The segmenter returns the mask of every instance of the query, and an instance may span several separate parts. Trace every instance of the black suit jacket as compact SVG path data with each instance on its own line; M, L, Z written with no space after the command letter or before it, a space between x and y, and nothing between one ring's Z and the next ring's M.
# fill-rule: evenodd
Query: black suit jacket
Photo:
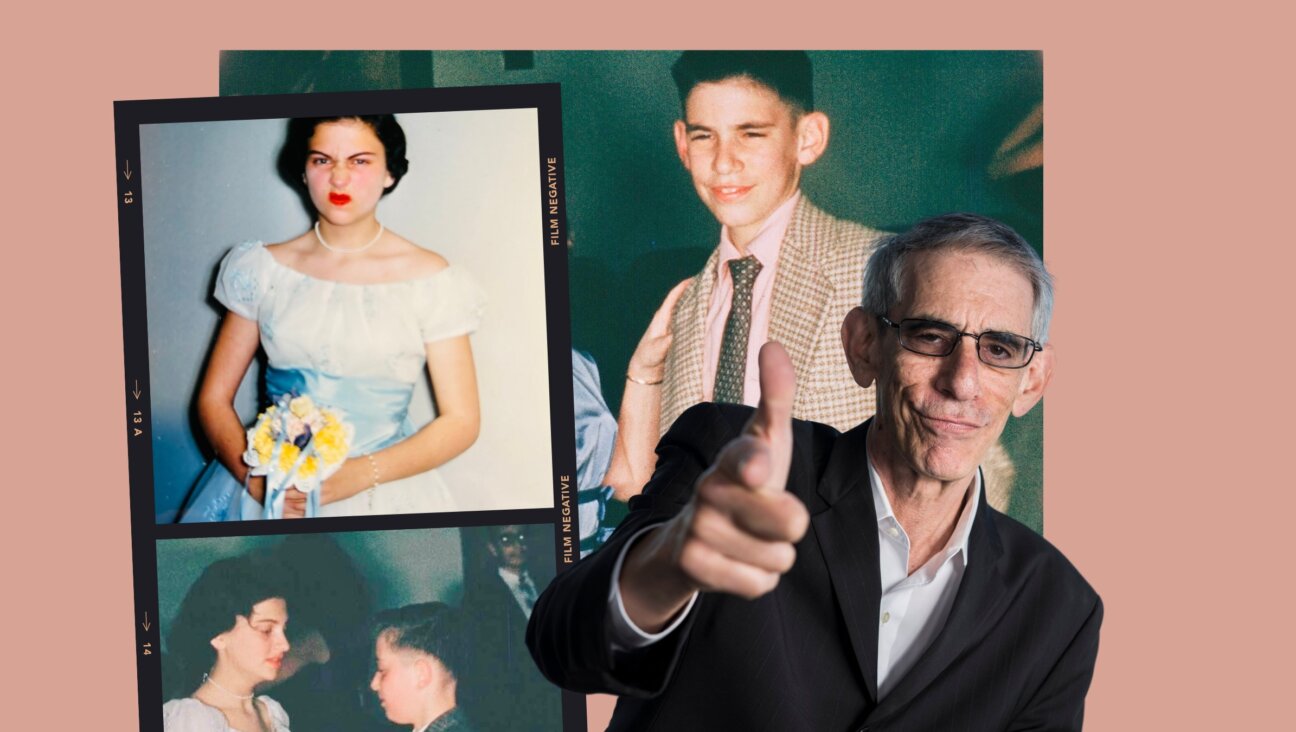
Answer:
M650 648L626 653L612 652L607 615L612 568L627 539L642 527L670 519L689 500L696 480L724 445L741 432L751 408L702 404L685 413L660 443L658 468L644 493L631 502L631 512L605 547L557 577L537 603L528 630L528 643L540 669L557 684L581 692L620 694L611 730L693 730L734 729L791 731L878 730L1068 730L1081 728L1084 700L1094 669L1103 607L1097 595L1065 558L1039 535L989 507L982 496L969 540L968 564L948 620L929 648L882 702L877 701L876 662L881 591L876 520L865 457L866 423L843 435L822 424L794 421L794 451L788 486L808 507L812 519L793 566L774 591L753 601L722 594L702 594L682 627Z
M556 719L560 719L561 692L541 678L528 654L524 643L527 617L511 591L495 569L490 567L466 590L462 608L469 621L468 637L471 647L458 689L459 703L478 732L539 732L552 729ZM533 582L543 588L543 579L528 567Z

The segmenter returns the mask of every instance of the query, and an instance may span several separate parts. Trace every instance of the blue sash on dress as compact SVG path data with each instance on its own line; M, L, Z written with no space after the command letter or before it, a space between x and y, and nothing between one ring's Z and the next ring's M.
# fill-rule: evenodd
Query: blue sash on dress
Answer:
M354 437L349 456L363 455L382 449L407 437L415 431L408 420L408 410L415 384L381 378L338 377L310 369L268 367L265 373L265 385L270 404L286 393L310 396L317 404L340 410L345 421L354 427ZM218 460L212 460L199 478L179 519L180 523L258 519L281 515L283 491L275 491L266 506L256 501ZM318 507L318 491L308 493L308 516L316 515Z

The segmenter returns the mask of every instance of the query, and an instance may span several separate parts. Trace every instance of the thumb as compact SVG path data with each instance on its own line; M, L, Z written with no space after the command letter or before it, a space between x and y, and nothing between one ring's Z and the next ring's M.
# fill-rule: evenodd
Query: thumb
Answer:
M785 485L790 464L792 436L791 431L792 408L795 394L795 373L789 356L780 344L771 341L762 346L759 356L761 395L757 408L746 428L745 433L758 439L768 447L770 460L769 478L763 487L781 490Z

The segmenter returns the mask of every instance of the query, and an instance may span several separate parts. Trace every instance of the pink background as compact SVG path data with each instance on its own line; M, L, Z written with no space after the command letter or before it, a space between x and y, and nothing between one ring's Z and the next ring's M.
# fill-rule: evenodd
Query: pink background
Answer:
M3 288L6 437L4 564L8 632L3 654L18 720L129 730L137 719L127 486L116 213L111 100L216 95L218 51L223 48L545 48L600 47L1043 48L1046 74L1046 231L1049 264L1058 276L1057 375L1047 398L1045 531L1102 594L1108 610L1088 716L1091 729L1261 729L1291 723L1281 713L1290 679L1292 571L1286 555L1293 522L1292 285L1292 149L1290 21L1235 1L1219 12L1168 4L1165 12L1127 10L1115 3L1088 3L1060 13L1039 2L893 8L832 13L793 3L780 18L746 3L684 3L678 13L657 2L633 19L607 2L530 3L505 13L495 4L473 4L487 20L418 3L417 16L379 15L374 6L322 1L293 13L269 3L226 2L187 12L175 3L150 2L76 10L48 2L10 14L5 66Z

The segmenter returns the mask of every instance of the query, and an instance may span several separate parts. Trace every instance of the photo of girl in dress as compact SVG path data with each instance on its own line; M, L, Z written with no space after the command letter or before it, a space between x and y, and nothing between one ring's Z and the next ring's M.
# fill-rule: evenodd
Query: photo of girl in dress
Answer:
M156 520L168 523L549 507L552 503L546 327L535 109L521 109L143 125L140 129Z
M162 717L166 732L286 731L291 728L321 732L390 732L413 729L485 732L495 722L510 730L562 730L560 690L543 681L527 697L519 696L517 676L525 670L502 664L494 650L516 643L504 627L476 622L473 615L488 609L480 596L472 601L468 567L477 563L482 534L505 528L523 530L541 546L553 545L553 528L550 524L470 529L421 529L276 536L171 539L157 542L159 627L162 639ZM552 576L555 565L550 552L537 552L529 560L538 577ZM514 600L511 596L496 599L510 608Z
M226 732L230 730L264 730L268 732L289 732L289 720L284 708L270 696L255 694L255 688L277 679L290 646L285 632L289 618L286 600L288 577L273 560L236 555L211 563L191 585L170 627L168 637L168 681L176 695L163 705L164 729L197 732Z

